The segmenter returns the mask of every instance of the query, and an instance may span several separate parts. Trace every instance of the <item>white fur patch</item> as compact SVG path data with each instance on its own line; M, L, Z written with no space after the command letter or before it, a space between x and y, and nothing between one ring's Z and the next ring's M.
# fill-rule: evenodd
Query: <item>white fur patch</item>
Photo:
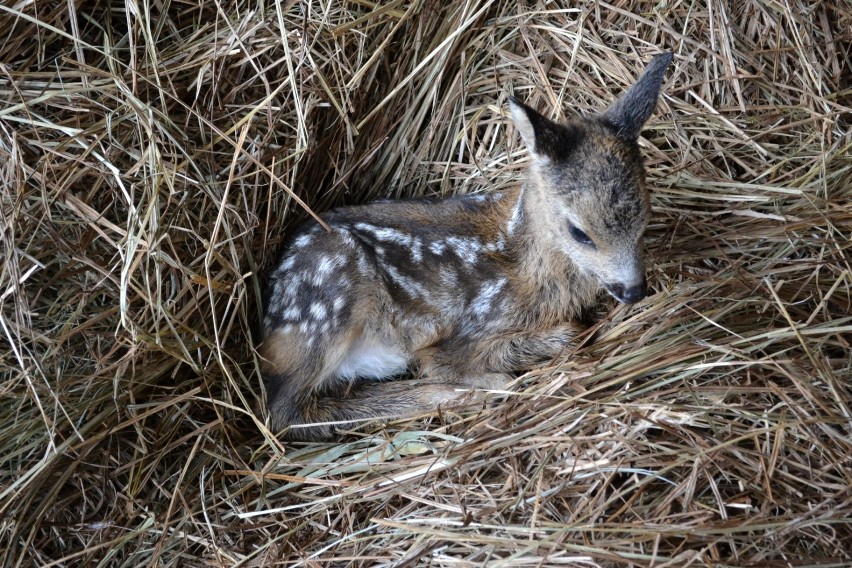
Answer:
M498 280L486 282L480 289L478 294L472 304L472 310L477 317L481 319L491 311L493 302L500 293L507 281L506 277Z
M377 240L394 244L409 249L413 262L420 263L422 260L422 255L423 243L416 237L388 227L378 227L364 222L354 225L359 230L372 233Z
M425 287L418 282L401 274L394 266L389 265L385 265L384 269L394 282L401 287L406 294L412 298L424 298L428 296L428 292Z
M398 374L406 370L408 366L408 356L398 348L386 345L375 338L364 338L351 348L337 370L336 375L343 379L365 378L380 379Z
M505 250L506 242L505 244L505 239L501 234L498 239L494 242L486 243L485 247L488 251L495 252L501 251Z
M469 264L474 264L478 259L481 253L482 246L479 240L474 238L448 237L444 240L452 249L455 254L463 261Z
M287 258L281 266L281 270L288 271L292 269L296 261L295 256L289 256L291 257Z
M298 321L301 317L301 310L298 306L291 304L281 315L282 319L286 321Z
M334 267L334 260L327 256L321 256L319 261L316 267L316 272L324 277L329 274Z
M435 255L439 256L443 254L446 246L443 242L439 241L435 241L429 244L429 250Z
M346 261L346 257L342 255L336 255L334 256L321 256L313 275L312 282L313 286L321 286L329 275L331 275L333 271L344 265Z
M316 320L321 321L325 319L327 314L327 310L325 306L318 302L314 302L316 303L312 303L309 309L311 314Z
M418 239L413 239L410 251L413 262L418 263L422 262L423 258L423 246L422 242Z
M308 234L303 234L296 238L293 244L294 248L302 248L310 244L312 240L312 235Z

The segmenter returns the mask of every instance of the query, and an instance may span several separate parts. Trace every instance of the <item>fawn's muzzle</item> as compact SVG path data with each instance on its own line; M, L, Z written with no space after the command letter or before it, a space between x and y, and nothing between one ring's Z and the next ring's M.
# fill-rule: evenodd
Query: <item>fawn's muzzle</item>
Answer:
M622 303L631 304L638 302L647 296L647 283L645 278L643 277L640 283L627 287L621 283L613 283L605 284L606 289L615 299Z

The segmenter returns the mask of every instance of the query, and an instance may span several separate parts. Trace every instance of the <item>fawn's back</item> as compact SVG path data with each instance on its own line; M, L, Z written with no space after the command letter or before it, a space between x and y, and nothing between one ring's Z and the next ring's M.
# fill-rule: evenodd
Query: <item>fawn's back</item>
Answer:
M286 436L298 439L325 438L359 420L429 412L442 404L456 404L474 389L499 389L512 379L512 373L557 356L582 328L601 288L623 303L634 303L647 295L641 243L650 210L637 137L654 108L665 69L671 60L671 54L656 57L641 78L623 97L602 114L557 125L515 99L509 99L512 118L532 156L525 186L511 191L438 200L381 201L365 206L336 209L321 216L331 231L312 220L302 225L289 241L279 265L271 272L261 354L273 428L290 427ZM409 370L416 372L416 379L386 381Z

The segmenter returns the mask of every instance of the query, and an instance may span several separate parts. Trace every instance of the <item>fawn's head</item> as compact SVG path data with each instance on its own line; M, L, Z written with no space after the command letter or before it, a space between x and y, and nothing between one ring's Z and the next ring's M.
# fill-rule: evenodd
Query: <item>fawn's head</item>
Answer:
M538 224L551 235L556 246L570 258L580 271L594 276L620 303L635 303L646 296L646 283L642 254L644 233L649 215L649 198L645 183L645 172L637 142L642 126L654 111L663 76L672 58L671 53L655 57L639 80L617 101L601 114L562 124L554 123L512 97L510 107L514 123L531 152L532 162L529 189L538 193L536 210L530 222Z

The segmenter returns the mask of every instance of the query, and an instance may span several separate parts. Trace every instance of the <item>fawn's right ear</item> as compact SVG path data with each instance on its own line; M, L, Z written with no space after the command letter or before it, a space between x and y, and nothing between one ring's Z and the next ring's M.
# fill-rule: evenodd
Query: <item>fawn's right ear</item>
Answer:
M546 118L513 96L509 96L509 106L514 124L528 148L535 157L549 159L558 159L567 157L579 142L580 134L577 129L571 126L558 124Z

